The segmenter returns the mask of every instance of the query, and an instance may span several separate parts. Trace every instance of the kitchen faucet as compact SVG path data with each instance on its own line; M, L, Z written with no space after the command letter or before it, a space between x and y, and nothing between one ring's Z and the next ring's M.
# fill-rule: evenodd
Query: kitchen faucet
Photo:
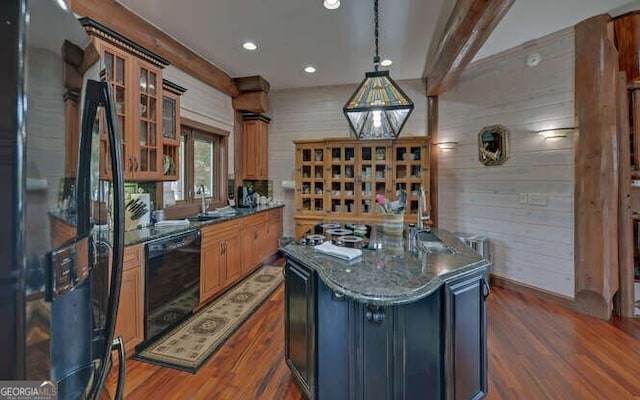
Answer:
M428 221L430 218L429 213L427 208L426 197L425 192L423 187L420 187L418 198L418 206L417 227L419 230L424 229L424 221Z
M205 189L204 185L200 185L199 189L198 190L201 195L201 213L204 214L206 213L205 196Z

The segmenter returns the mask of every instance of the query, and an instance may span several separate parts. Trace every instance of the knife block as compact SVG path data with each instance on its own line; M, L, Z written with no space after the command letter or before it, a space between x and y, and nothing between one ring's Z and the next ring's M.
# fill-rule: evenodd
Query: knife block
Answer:
M150 225L150 195L147 193L142 193L140 194L131 194L131 199L137 199L144 204L145 204L147 212L138 218L134 220L133 217L133 213L127 207L125 210L125 230L127 231L135 229L139 227L145 227Z

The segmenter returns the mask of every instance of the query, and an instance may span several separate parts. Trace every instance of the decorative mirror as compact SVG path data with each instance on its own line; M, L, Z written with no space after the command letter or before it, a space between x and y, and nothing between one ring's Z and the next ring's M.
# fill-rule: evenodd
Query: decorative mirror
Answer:
M503 164L508 159L508 140L509 132L503 125L493 125L482 128L478 135L478 141L479 161L483 164L488 166L499 165Z

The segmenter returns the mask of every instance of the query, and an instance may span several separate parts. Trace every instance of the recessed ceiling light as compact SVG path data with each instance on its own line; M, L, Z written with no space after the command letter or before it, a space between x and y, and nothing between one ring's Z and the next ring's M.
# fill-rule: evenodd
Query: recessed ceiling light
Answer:
M308 66L304 68L304 71L307 73L311 74L316 72L316 68L312 66Z
M336 9L340 7L340 0L324 0L323 5L326 9L332 10Z
M389 66L393 63L392 60L388 59L385 59L381 61L381 66Z
M254 43L250 41L246 41L248 42L244 42L242 46L243 46L243 48L247 50L251 50L252 51L257 49L257 45Z
M542 55L539 53L534 53L527 56L526 64L530 67L534 67L538 65L539 65L542 60Z

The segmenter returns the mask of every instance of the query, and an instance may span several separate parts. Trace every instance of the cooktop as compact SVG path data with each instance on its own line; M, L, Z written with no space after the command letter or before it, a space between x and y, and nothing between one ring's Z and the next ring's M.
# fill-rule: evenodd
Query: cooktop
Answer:
M328 241L339 246L355 248L368 248L372 238L375 234L375 231L371 225L352 223L338 224L340 223L324 223L316 225L307 232L299 241L299 245L309 245L313 246L321 244Z

